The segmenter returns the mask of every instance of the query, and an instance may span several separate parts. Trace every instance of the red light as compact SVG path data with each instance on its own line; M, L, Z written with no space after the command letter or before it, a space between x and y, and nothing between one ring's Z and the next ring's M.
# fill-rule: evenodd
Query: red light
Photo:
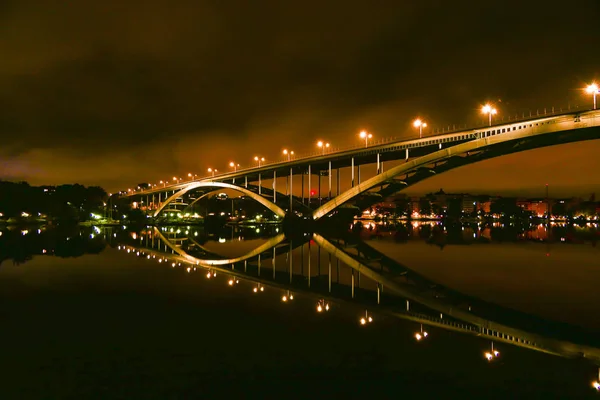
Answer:
M316 194L316 190L311 190L310 192L310 196L315 196Z

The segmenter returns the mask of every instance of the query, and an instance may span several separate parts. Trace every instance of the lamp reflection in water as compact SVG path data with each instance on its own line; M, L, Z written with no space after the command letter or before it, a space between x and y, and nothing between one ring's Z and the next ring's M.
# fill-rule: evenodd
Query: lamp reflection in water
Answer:
M283 302L292 301L294 298L293 294L289 291L291 290L287 290L287 292L282 296L281 301Z
M598 370L598 380L593 382L592 383L592 387L598 391L600 391L600 367Z
M361 325L365 325L368 323L374 322L371 314L370 316L367 310L365 310L365 316L361 318L360 319L360 323Z
M420 332L415 333L415 335L414 335L417 341L420 341L428 337L428 332L424 331L423 326L423 324L421 324L420 327Z
M210 271L210 269L207 273L207 279L210 279L212 277L216 277L216 272Z
M500 354L499 351L496 350L495 351L493 342L491 342L491 350L490 352L486 352L485 351L484 356L488 361L492 361L494 358L498 358Z
M231 286L233 286L235 284L239 284L239 280L237 278L233 277L231 277L228 281L228 285Z
M259 283L258 283L256 287L253 288L253 292L256 293L265 291L264 290L264 286Z
M330 307L328 303L323 299L322 299L318 301L317 306L317 312L328 311L329 311Z

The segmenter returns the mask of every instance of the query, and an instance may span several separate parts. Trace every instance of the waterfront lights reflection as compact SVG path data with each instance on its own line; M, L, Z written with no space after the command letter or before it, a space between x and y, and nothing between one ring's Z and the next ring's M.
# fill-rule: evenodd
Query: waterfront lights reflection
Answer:
M233 277L228 280L228 284L229 286L233 286L234 284L238 284L239 282L239 280Z
M330 307L328 303L323 299L322 299L318 301L317 306L317 312L329 311Z
M423 326L421 323L420 328L420 332L416 332L415 335L416 340L419 341L428 337L428 332L424 331Z
M491 361L495 358L498 358L500 354L499 351L496 350L495 351L493 341L491 344L491 351L487 352L484 353L484 357L489 361Z
M371 315L370 316L367 310L365 310L365 316L361 318L360 319L359 321L361 325L365 325L368 323L374 322L373 321L373 319Z
M262 286L259 282L256 287L253 288L253 292L256 293L260 292L264 292L264 286Z
M592 383L592 387L598 391L600 391L600 367L598 370L598 380L593 382Z
M286 294L283 295L281 299L282 302L292 301L294 298L293 294L288 290L287 290Z

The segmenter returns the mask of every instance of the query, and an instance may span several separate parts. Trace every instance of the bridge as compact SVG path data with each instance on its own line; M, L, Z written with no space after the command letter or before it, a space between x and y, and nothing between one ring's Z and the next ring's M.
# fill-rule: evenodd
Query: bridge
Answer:
M314 298L316 304L338 305L358 308L362 314L367 309L427 326L458 332L535 351L571 358L584 357L596 364L600 364L600 349L585 343L594 341L574 329L570 336L563 324L558 328L550 323L530 324L535 317L523 314L523 318L501 317L505 309L453 291L426 279L405 266L397 264L359 240L327 238L318 234L305 235L302 239L290 239L282 235L273 236L245 254L231 258L207 254L206 250L189 241L187 246L178 246L172 238L168 238L157 228L146 231L145 242L136 241L131 244L119 244L118 248L130 254L159 262L173 268L183 268L190 272L204 271L209 278L221 273L231 286L245 280L259 290L266 288L280 290L289 297L290 293ZM322 249L326 257L324 274L322 272ZM292 261L300 256L300 268L294 266ZM285 254L285 263L276 262ZM569 335L569 339L552 334ZM112 241L113 235L109 234L107 240Z
M384 197L393 194L432 176L449 170L495 157L538 148L600 138L600 110L588 110L521 120L473 129L459 130L439 135L410 140L396 141L354 149L331 152L313 156L272 163L161 187L133 191L125 195L133 201L137 200L148 213L156 217L166 210L188 210L190 205L202 197L217 190L232 189L259 202L279 218L294 215L317 221L335 214L342 208L355 203L355 207L364 208L380 201ZM342 191L340 173L341 169L350 169L350 176L346 190ZM374 176L361 176L361 166L374 164L376 172ZM316 199L312 199L313 189L319 190ZM278 188L277 183L285 177L285 184ZM193 201L188 198L191 194L200 196ZM392 162L392 166L384 170L384 164ZM264 180L270 182L269 188L263 185ZM179 202L183 208L176 207Z

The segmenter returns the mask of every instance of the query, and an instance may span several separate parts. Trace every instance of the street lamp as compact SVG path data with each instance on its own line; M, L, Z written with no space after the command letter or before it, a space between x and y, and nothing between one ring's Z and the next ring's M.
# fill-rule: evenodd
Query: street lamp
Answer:
M209 168L208 167L208 172L213 174L211 175L214 177L216 172L218 172L217 169Z
M318 141L317 146L320 148L322 148L322 153L324 156L326 149L330 147L330 145L329 143L325 143L322 141Z
M286 149L284 149L283 152L283 154L287 156L287 161L291 161L291 156L295 155L294 154L294 151L289 151Z
M180 182L180 178L174 177L173 176L173 181L176 181L178 184Z
M164 185L163 186L164 188L166 186L166 182L165 182L161 180L159 183Z
M419 128L419 137L422 138L422 134L423 128L427 127L427 123L418 118L413 122L413 126L417 128Z
M493 125L492 124L492 116L497 114L497 109L493 107L489 104L487 104L483 106L481 110L483 114L488 114L489 118L489 126Z
M368 132L364 131L365 130L361 131L359 135L360 137L361 138L365 140L365 148L369 147L368 146L368 140L372 138L374 136L370 133L366 133Z
M266 160L264 159L266 158L262 157L255 156L254 159L258 164L258 167L262 166L260 165Z
M189 176L190 180L194 180L197 176L196 174L188 173L188 178Z
M595 111L596 107L596 96L599 92L600 94L600 90L597 84L595 82L587 86L586 91L588 94L592 94L593 96L593 108Z
M233 161L229 163L229 166L232 168L234 168L234 172L237 172L237 168L239 167L239 164L234 163L236 162L233 162Z

